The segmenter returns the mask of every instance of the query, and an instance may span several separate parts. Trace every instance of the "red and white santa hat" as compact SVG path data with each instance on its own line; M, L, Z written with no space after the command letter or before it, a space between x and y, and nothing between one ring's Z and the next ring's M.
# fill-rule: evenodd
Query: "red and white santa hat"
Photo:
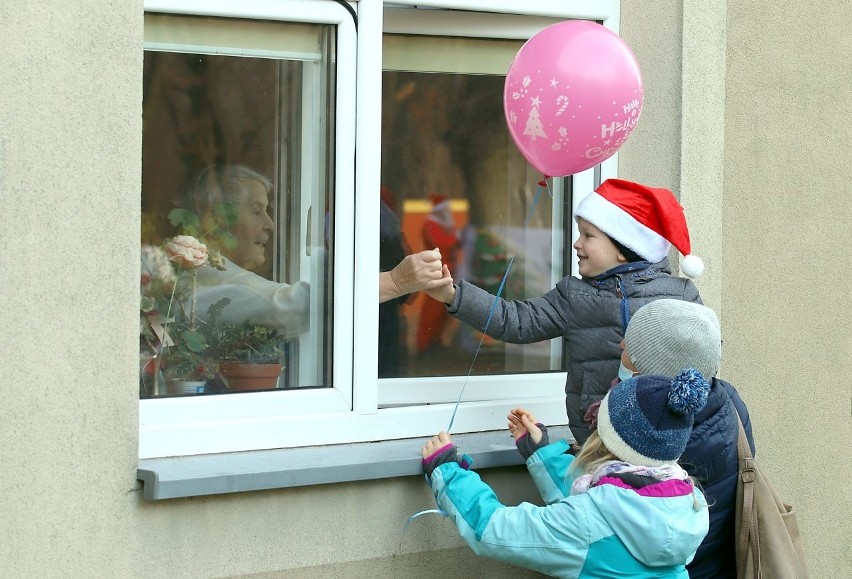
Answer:
M691 254L691 245L686 220L683 209L670 190L662 188L654 188L621 179L608 179L581 201L574 215L584 219L623 245L650 262L657 263L666 257L672 244L684 257L681 263L681 271L689 277L694 278L703 274L704 264L700 257Z

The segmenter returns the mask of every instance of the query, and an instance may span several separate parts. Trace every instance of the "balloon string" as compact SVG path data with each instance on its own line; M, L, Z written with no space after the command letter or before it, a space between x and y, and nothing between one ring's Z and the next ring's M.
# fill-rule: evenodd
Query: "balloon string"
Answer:
M485 338L486 332L489 326L496 308L499 297L501 295L510 270L516 255L512 255L508 262L506 270L503 276L495 296L489 309L489 313L478 345L476 350L470 367L468 371L453 410L447 430L448 434L451 431L464 391Z
M510 271L517 253L514 253L509 259L503 276L497 291L492 301L479 343L476 350L472 361L453 409L449 424L446 430L449 434L453 426L456 415L460 405L461 400L484 341L488 329L492 320L497 305L506 283ZM545 187L551 197L549 185L547 181L548 177L546 174L543 179L538 182L538 187L534 196L533 201L525 219L524 226L525 231L528 227L529 223L542 192Z
M423 515L428 514L438 514L444 517L450 516L444 511L440 509L428 509L416 513L409 517L405 523L402 532L405 533L409 525L417 518Z
M466 386L485 338L486 333L494 314L499 299L503 291L508 275L516 256L516 252L509 259L499 287L490 307L488 316L479 343L457 399L446 431L450 433ZM551 197L549 185L546 180L550 177L545 175L543 179L538 182L539 187L537 189L531 206L525 219L524 228L526 230L534 210L541 195L542 190L546 188ZM449 516L446 512L440 509L428 509L416 513L409 517L405 523L402 532L405 533L408 527L413 520L425 514L439 514L445 517Z

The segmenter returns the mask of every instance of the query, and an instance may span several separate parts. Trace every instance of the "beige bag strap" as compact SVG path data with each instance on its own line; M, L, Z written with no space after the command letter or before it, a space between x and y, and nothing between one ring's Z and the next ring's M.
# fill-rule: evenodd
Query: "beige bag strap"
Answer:
M739 429L738 444L739 472L743 488L742 519L738 544L738 559L739 563L738 578L743 576L749 545L749 538L753 542L752 553L755 576L761 578L758 524L757 516L755 512L754 495L755 465L746 434L741 420L737 412Z

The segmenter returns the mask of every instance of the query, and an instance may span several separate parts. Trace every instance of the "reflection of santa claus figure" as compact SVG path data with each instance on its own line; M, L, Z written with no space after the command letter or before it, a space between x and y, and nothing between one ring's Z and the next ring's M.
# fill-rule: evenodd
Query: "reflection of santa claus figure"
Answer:
M456 265L456 251L460 242L459 234L455 227L449 200L441 195L433 193L429 195L432 205L432 209L423 226L422 237L424 249L438 248L441 253L443 263L448 266L452 275ZM440 337L448 319L445 305L437 300L429 299L423 302L417 333L416 347L418 352L426 351L432 344L440 341Z

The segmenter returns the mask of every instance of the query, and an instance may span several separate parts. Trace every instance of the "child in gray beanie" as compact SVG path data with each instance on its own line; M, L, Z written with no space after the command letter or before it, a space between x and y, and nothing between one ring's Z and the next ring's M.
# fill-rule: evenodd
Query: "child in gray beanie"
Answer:
M659 299L639 308L628 324L623 342L622 367L632 374L657 374L675 376L684 368L697 368L710 382L711 387L705 407L695 415L693 427L686 447L679 462L701 485L710 506L710 529L688 569L690 578L735 578L735 512L738 469L738 415L742 421L750 444L754 448L750 419L746 406L732 385L715 377L721 364L721 331L716 314L707 306L671 299Z
M721 333L717 316L712 309L699 304L669 299L661 299L641 307L634 315L625 332L624 348L629 354L630 361L641 374L660 374L673 377L684 367L697 368L704 376L713 377L718 373L721 361Z

